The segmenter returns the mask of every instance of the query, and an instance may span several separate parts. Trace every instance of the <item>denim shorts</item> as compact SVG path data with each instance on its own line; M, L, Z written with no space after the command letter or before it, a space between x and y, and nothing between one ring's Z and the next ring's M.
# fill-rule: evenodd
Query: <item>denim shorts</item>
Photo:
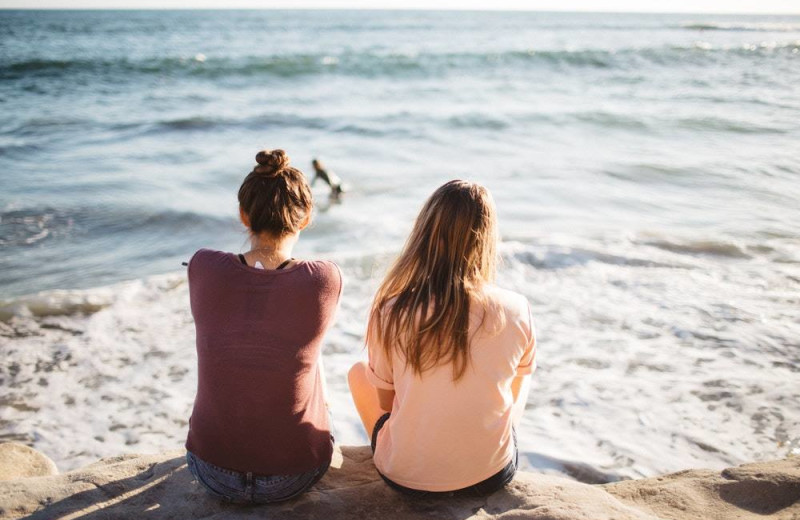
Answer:
M501 489L513 479L518 467L518 459L517 438L515 430L512 426L512 435L514 446L514 456L505 467L495 474L480 482L459 490L440 492L417 490L403 486L394 482L379 472L382 479L392 488L410 496L419 497L454 496L480 497L489 495ZM378 433L392 414L386 413L378 419L374 428L371 441L371 447L374 454L376 446Z
M315 469L305 473L290 475L257 476L250 472L244 473L219 467L204 461L191 452L187 452L186 456L189 470L208 493L217 498L226 502L245 504L263 504L283 501L291 499L303 493L320 480L329 468L330 461Z

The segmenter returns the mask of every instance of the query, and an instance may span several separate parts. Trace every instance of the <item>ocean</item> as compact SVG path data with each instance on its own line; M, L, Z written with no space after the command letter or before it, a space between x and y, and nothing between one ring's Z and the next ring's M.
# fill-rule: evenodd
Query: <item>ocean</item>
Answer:
M200 248L247 251L247 237L237 220L236 190L261 148L284 148L296 166L309 173L316 157L345 180L347 192L340 203L329 201L325 187L317 183L314 223L301 237L295 257L332 259L342 267L346 279L339 313L324 350L337 437L342 444L367 443L344 381L350 364L364 358L363 335L370 298L427 196L444 181L460 177L485 184L497 200L502 238L498 284L521 292L532 302L540 355L519 439L524 468L600 482L699 467L716 468L800 452L800 17L757 16L398 11L0 11L0 439L24 442L50 455L64 471L110 455L182 447L196 384L194 335L183 263Z

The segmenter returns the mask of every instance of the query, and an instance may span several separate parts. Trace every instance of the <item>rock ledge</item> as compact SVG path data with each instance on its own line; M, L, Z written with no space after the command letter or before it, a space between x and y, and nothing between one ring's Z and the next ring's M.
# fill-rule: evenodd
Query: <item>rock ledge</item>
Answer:
M441 498L413 500L394 492L383 483L375 472L369 447L346 447L318 486L299 498L283 504L252 507L225 505L206 495L192 479L181 451L149 455L132 455L105 459L78 470L59 475L22 478L0 482L0 519L25 518L46 520L145 518L150 519L241 519L273 517L292 519L452 519L650 520L666 519L706 520L800 520L800 458L742 465L722 471L688 470L665 476L603 485L590 485L554 476L520 472L507 488L486 498Z

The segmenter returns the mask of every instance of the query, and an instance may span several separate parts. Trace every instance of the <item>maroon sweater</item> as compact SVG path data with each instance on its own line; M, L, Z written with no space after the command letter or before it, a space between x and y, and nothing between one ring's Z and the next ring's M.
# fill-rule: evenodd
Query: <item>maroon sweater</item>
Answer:
M332 323L342 286L341 274L335 264L325 261L303 261L282 270L263 270L243 265L234 254L201 249L193 256L188 268L191 308L195 320L198 363L198 389L190 422L186 448L205 461L223 468L260 475L296 474L312 470L330 460L332 452L328 414L324 401L318 360L324 334Z

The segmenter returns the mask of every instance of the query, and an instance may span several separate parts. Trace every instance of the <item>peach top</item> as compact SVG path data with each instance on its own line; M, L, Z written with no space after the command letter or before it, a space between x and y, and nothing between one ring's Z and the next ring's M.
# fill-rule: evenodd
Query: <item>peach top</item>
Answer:
M430 491L453 491L481 482L504 468L514 456L512 433L512 410L513 400L511 384L514 377L529 374L535 369L535 335L528 302L522 295L491 286L484 289L489 302L486 306L471 305L470 318L470 362L466 372L459 381L453 382L452 365L440 365L417 376L397 351L388 359L381 345L372 338L368 338L369 365L368 378L375 387L395 391L391 416L378 434L374 463L381 473L398 484L414 489ZM485 311L484 324L478 326Z

